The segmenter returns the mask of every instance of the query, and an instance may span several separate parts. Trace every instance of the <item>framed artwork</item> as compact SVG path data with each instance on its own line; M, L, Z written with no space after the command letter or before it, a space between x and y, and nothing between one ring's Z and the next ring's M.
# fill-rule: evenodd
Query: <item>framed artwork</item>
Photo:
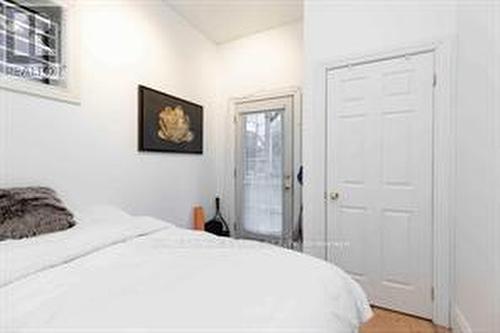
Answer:
M138 90L139 112L139 151L169 152L199 154L203 154L203 107L192 102L140 85Z

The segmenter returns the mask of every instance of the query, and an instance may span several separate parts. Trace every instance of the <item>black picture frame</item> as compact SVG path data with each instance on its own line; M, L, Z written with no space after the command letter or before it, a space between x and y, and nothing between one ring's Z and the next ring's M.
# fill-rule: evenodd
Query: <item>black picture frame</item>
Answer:
M141 152L165 152L195 154L203 154L203 107L197 104L163 92L142 85L138 85L138 150ZM172 123L171 119L178 120Z

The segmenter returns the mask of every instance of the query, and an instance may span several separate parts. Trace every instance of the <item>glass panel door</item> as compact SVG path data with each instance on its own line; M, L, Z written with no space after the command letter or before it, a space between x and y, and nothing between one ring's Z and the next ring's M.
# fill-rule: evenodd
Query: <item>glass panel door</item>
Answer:
M283 170L283 128L282 124L283 110L274 110L263 112L246 114L242 116L244 143L243 147L244 151L243 186L243 201L241 218L244 229L257 234L280 236L283 228L282 224L283 206L282 190Z
M266 102L262 101L240 105L238 116L237 183L238 210L237 235L242 238L256 239L286 245L292 229L292 183L291 179L292 159L291 153L292 149L290 112L290 106L285 99L275 99Z

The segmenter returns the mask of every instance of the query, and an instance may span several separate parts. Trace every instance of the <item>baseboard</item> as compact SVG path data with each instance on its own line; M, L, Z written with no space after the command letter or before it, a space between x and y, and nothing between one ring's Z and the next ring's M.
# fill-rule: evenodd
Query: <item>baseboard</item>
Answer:
M452 325L453 333L473 333L473 332L470 326L462 313L457 306L453 306L452 319Z

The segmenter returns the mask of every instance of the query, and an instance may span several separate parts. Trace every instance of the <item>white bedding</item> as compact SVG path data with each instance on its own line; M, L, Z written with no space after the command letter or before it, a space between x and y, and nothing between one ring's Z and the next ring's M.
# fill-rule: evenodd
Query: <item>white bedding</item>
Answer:
M362 289L341 270L330 264L298 253L255 242L220 238L201 232L189 231L155 219L132 217L122 213L109 212L88 214L79 220L78 227L66 231L21 241L0 242L0 332L211 332L301 332L356 333L359 324L371 317L371 311Z

